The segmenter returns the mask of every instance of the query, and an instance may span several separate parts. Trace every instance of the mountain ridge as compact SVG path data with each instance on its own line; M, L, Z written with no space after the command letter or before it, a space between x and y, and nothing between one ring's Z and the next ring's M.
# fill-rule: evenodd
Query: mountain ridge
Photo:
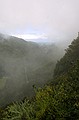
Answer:
M33 91L33 87L32 87L35 83L38 87L39 86L43 85L42 86L47 82L49 78L51 79L52 79L53 71L57 60L62 56L61 51L58 47L53 44L49 45L44 45L40 46L39 44L32 42L28 42L22 39L18 39L20 38L10 36L8 40L8 36L5 40L5 38L1 36L0 39L0 73L1 84L3 84L3 86L0 91L0 98L1 103L0 104L4 105L5 103L7 104L14 100L16 100L23 99L27 94L27 96L31 96L35 94L30 91ZM46 71L45 69L47 65L49 69L50 68L53 68L53 70L50 69L50 71L49 72L45 72L49 70L47 69ZM8 99L8 96L12 96L12 97ZM48 78L48 76L49 76L51 77ZM6 100L7 102L7 103L5 102ZM51 76L49 75L52 74ZM58 54L57 52L58 50ZM45 77L46 75L47 77ZM3 79L3 83L2 82ZM49 64L50 63L52 64Z

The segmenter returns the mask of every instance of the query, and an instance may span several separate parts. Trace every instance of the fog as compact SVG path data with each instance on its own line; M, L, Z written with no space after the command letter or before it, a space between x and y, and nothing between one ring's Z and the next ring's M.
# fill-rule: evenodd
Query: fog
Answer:
M46 84L51 82L53 78L54 69L57 62L63 56L65 52L64 49L66 49L73 39L77 37L78 36L79 26L79 13L78 15L79 7L79 0L0 0L0 106L4 106L14 101L24 99L24 97L30 97L34 95L34 91L33 86L35 85L38 89L38 87L42 87Z
M5 33L12 35L23 35L30 34L44 34L48 37L48 41L68 41L76 37L79 30L79 13L78 15L79 8L78 3L79 5L79 0L16 0L0 0L0 32Z
M24 97L31 97L34 95L34 91L33 86L35 85L38 89L38 87L42 87L46 84L50 82L53 78L53 74L56 63L64 54L63 49L58 46L53 43L54 44L39 44L32 42L28 42L22 39L17 38L12 36L6 37L4 37L6 36L1 34L0 37L0 105L3 106L4 106L14 101L24 99Z

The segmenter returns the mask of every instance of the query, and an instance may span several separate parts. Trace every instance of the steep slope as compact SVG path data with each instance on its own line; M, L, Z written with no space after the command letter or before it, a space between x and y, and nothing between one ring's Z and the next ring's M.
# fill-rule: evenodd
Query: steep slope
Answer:
M10 103L11 101L23 99L26 96L32 96L33 94L33 87L31 87L35 84L38 86L39 83L39 86L44 85L47 81L51 79L51 76L53 76L53 70L55 66L56 62L59 58L60 57L58 53L56 54L57 51L60 52L59 48L52 44L51 46L47 46L45 45L41 46L38 44L31 42L27 42L22 39L17 38L12 36L8 36L1 34L0 37L0 82L0 105L4 105ZM46 71L46 67L47 65L49 69L50 67L50 71L48 68Z
M66 48L66 52L64 56L63 55L63 59L62 57L60 61L58 61L58 62L55 69L54 73L54 77L60 76L62 74L66 73L70 67L74 64L77 59L79 59L79 37L76 38L78 39L74 39L72 43L71 42L71 46L70 44L67 50Z
M64 74L60 74L57 78L54 79L57 81L57 84L49 85L44 86L43 88L35 89L36 94L34 98L30 100L25 99L23 102L13 103L13 104L8 106L4 111L2 109L0 113L1 118L4 118L4 120L11 120L15 119L22 120L79 120L79 59L77 55L76 59L72 65L72 67L70 64L70 67L67 66L68 71L64 71ZM78 52L78 48L75 48L76 52ZM73 54L70 56L73 57Z

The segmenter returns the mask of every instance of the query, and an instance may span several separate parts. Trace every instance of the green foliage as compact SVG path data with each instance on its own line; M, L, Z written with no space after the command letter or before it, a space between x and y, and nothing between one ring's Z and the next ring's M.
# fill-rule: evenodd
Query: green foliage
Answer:
M52 94L53 95L52 87L48 86L47 86L43 89L41 89L37 92L36 97L36 120L38 120L42 119L40 120L45 119L45 113L49 106L51 99Z
M49 80L51 81L53 77L53 73L56 63L57 59L59 59L61 55L62 57L63 52L59 52L61 51L58 46L54 45L54 43L50 45L49 44L45 44L41 45L33 42L28 42L22 39L15 37L11 36L5 37L5 35L1 34L0 35L0 104L1 106L5 106L10 103L17 100L18 101L23 98L29 96L33 96L34 94L32 86L34 84L36 84L37 87L44 86L44 84L48 82ZM4 77L7 77L7 80L3 80Z
M54 73L54 77L57 77L61 75L62 74L66 73L71 66L75 64L73 63L75 63L78 58L79 60L79 36L78 38L74 40L71 44L72 45L68 45L70 46L66 49L66 52L64 56L62 56L64 57L60 59L60 62L59 60L55 68Z
M69 49L68 49L66 54L65 55L60 61L57 65L56 67L59 67L55 69L60 73L57 73L56 79L55 80L57 84L49 85L44 86L44 88L35 89L37 88L34 86L35 90L35 95L34 99L30 100L25 100L24 102L18 103L14 103L11 105L7 106L7 107L3 112L1 109L0 115L2 119L3 120L79 120L79 60L77 60L78 56L77 58L78 54L79 46L77 46L78 40L79 38L77 38L77 41L73 41L71 46L69 46ZM71 66L70 63L72 61L74 60L73 64ZM77 51L76 49L77 47ZM67 63L66 61L67 59ZM65 67L65 71L64 69ZM61 72L62 70L62 74ZM67 64L68 63L70 64ZM58 76L60 77L57 77Z
M26 101L26 99L24 102L18 103L13 103L13 105L8 106L5 111L4 116L6 116L2 119L5 120L33 120L34 115L34 111L33 107L34 107L32 103L31 104L29 100Z
M79 118L79 61L78 61L69 69L68 73L65 74L57 78L58 84L52 86L48 85L47 85L43 88L41 88L37 89L36 93L35 98L30 101L28 100L23 101L25 102L18 103L14 103L6 108L3 115L3 120L78 120Z
M3 120L4 114L3 116L4 110L0 108L0 120Z

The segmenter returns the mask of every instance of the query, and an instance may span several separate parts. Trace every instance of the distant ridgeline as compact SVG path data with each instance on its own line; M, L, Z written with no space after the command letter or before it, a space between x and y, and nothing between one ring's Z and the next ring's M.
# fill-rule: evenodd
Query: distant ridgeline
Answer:
M33 93L33 87L31 86L36 85L37 87L39 86L43 86L47 81L51 81L53 77L53 73L55 65L57 60L60 59L63 53L62 54L61 49L54 44L48 45L42 45L36 44L38 43L24 41L23 39L19 39L19 38L6 35L0 34L0 105L5 105L13 101L19 100L22 99L27 96L31 96L35 93Z
M64 56L62 57L64 58L59 59L61 60L57 62L54 72L54 77L57 77L67 72L68 72L69 68L74 65L74 64L79 58L79 31L78 33L78 37L72 41L71 45L69 45L69 47L65 50L66 52Z
M7 106L7 109L1 110L0 111L0 118L2 118L2 120L79 120L79 37L73 41L66 51L65 55L60 60L57 64L54 73L54 78L52 78L52 83L46 85L42 88L35 89L35 93L36 93L33 99L26 99L20 102L17 102ZM51 63L47 65L44 70L46 69L46 73L51 70L49 66L52 65ZM42 69L39 69L39 78L41 74L40 70ZM46 77L48 78L47 75Z

